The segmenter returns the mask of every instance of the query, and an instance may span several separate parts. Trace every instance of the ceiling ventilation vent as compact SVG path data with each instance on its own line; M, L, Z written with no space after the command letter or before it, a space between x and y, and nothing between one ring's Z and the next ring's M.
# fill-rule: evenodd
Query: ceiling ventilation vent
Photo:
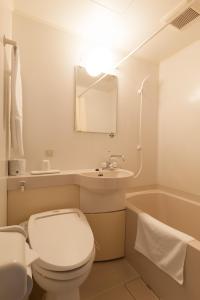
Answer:
M189 8L179 16L174 20L173 20L171 24L175 27L180 30L184 28L187 25L200 16L200 13L192 8Z

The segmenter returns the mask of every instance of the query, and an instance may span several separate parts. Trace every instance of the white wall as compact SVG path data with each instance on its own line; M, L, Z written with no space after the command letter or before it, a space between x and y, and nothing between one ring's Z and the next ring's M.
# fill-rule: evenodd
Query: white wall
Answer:
M159 161L158 174L159 184L172 188L199 195L200 191L200 41L198 41L162 63L160 67L160 98L159 121Z
M12 5L11 1L7 0L0 0L0 226L6 225L7 219L7 191L6 180L5 176L7 175L7 160L6 153L7 153L6 146L6 131L7 122L6 118L7 100L5 85L6 69L6 61L9 65L10 61L10 49L6 50L4 49L2 41L3 41L3 34L11 38L12 28L12 12L11 14Z
M135 184L147 185L156 183L156 158L157 136L157 82L158 70L157 66L141 60L130 59L120 68L119 83L118 128L117 136L113 139L104 134L84 133L78 133L74 131L74 65L78 63L81 55L81 46L78 39L45 24L19 15L14 15L14 35L20 45L24 96L24 129L25 153L28 163L28 170L39 169L46 149L53 149L55 153L51 163L54 168L65 169L93 168L99 166L100 162L105 161L108 149L113 153L124 153L127 159L122 167L132 170L136 170L136 144L139 100L136 95L142 80L147 74L152 75L145 88L144 105L144 140L144 171L142 176Z

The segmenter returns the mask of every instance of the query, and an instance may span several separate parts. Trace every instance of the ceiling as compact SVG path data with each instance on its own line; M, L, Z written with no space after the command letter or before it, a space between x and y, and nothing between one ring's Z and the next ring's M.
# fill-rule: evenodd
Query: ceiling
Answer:
M42 21L82 37L96 45L103 45L113 49L123 50L124 53L127 53L136 47L142 41L146 38L161 25L160 19L175 7L182 0L88 0L14 0L15 8L16 12L36 18ZM179 31L171 26L169 26L141 50L138 55L148 60L153 61L158 63L166 58L200 38L200 18L190 24L186 29Z

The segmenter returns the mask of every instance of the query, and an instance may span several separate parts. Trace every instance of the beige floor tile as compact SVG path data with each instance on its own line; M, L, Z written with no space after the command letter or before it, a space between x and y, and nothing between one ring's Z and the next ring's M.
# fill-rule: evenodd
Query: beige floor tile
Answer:
M106 292L99 295L94 298L91 299L95 300L135 300L135 298L131 296L131 295L125 287L126 286L122 285L111 289Z
M109 299L110 300L133 300L129 293L123 284L133 280L139 277L139 276L129 263L124 259L120 259L114 261L94 263L91 273L86 281L81 288L81 300L88 300L92 299L99 300L103 299L105 300ZM42 300L43 292L34 281L34 287L31 295L30 300ZM99 295L97 299L93 297L98 295ZM115 297L119 294L118 298ZM103 294L105 298L98 298L103 297ZM114 289L112 288L117 287Z
M128 290L131 294L133 296L134 296L136 300L159 300L155 295L145 284L141 279L137 279L135 280L130 282L126 284L126 286Z
M86 281L81 288L81 300L86 300L93 299L97 295L107 290L117 286L135 279L139 277L139 276L129 263L124 259L121 259L113 261L105 262L100 262L94 263L91 273Z

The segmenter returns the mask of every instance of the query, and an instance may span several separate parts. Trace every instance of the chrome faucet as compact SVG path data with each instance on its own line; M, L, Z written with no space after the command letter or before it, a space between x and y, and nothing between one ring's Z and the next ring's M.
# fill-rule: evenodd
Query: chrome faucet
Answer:
M125 162L125 156L122 154L110 154L108 159L104 162L102 164L102 169L114 169L118 167L118 164L116 160L115 159L121 158L123 162L124 160Z

